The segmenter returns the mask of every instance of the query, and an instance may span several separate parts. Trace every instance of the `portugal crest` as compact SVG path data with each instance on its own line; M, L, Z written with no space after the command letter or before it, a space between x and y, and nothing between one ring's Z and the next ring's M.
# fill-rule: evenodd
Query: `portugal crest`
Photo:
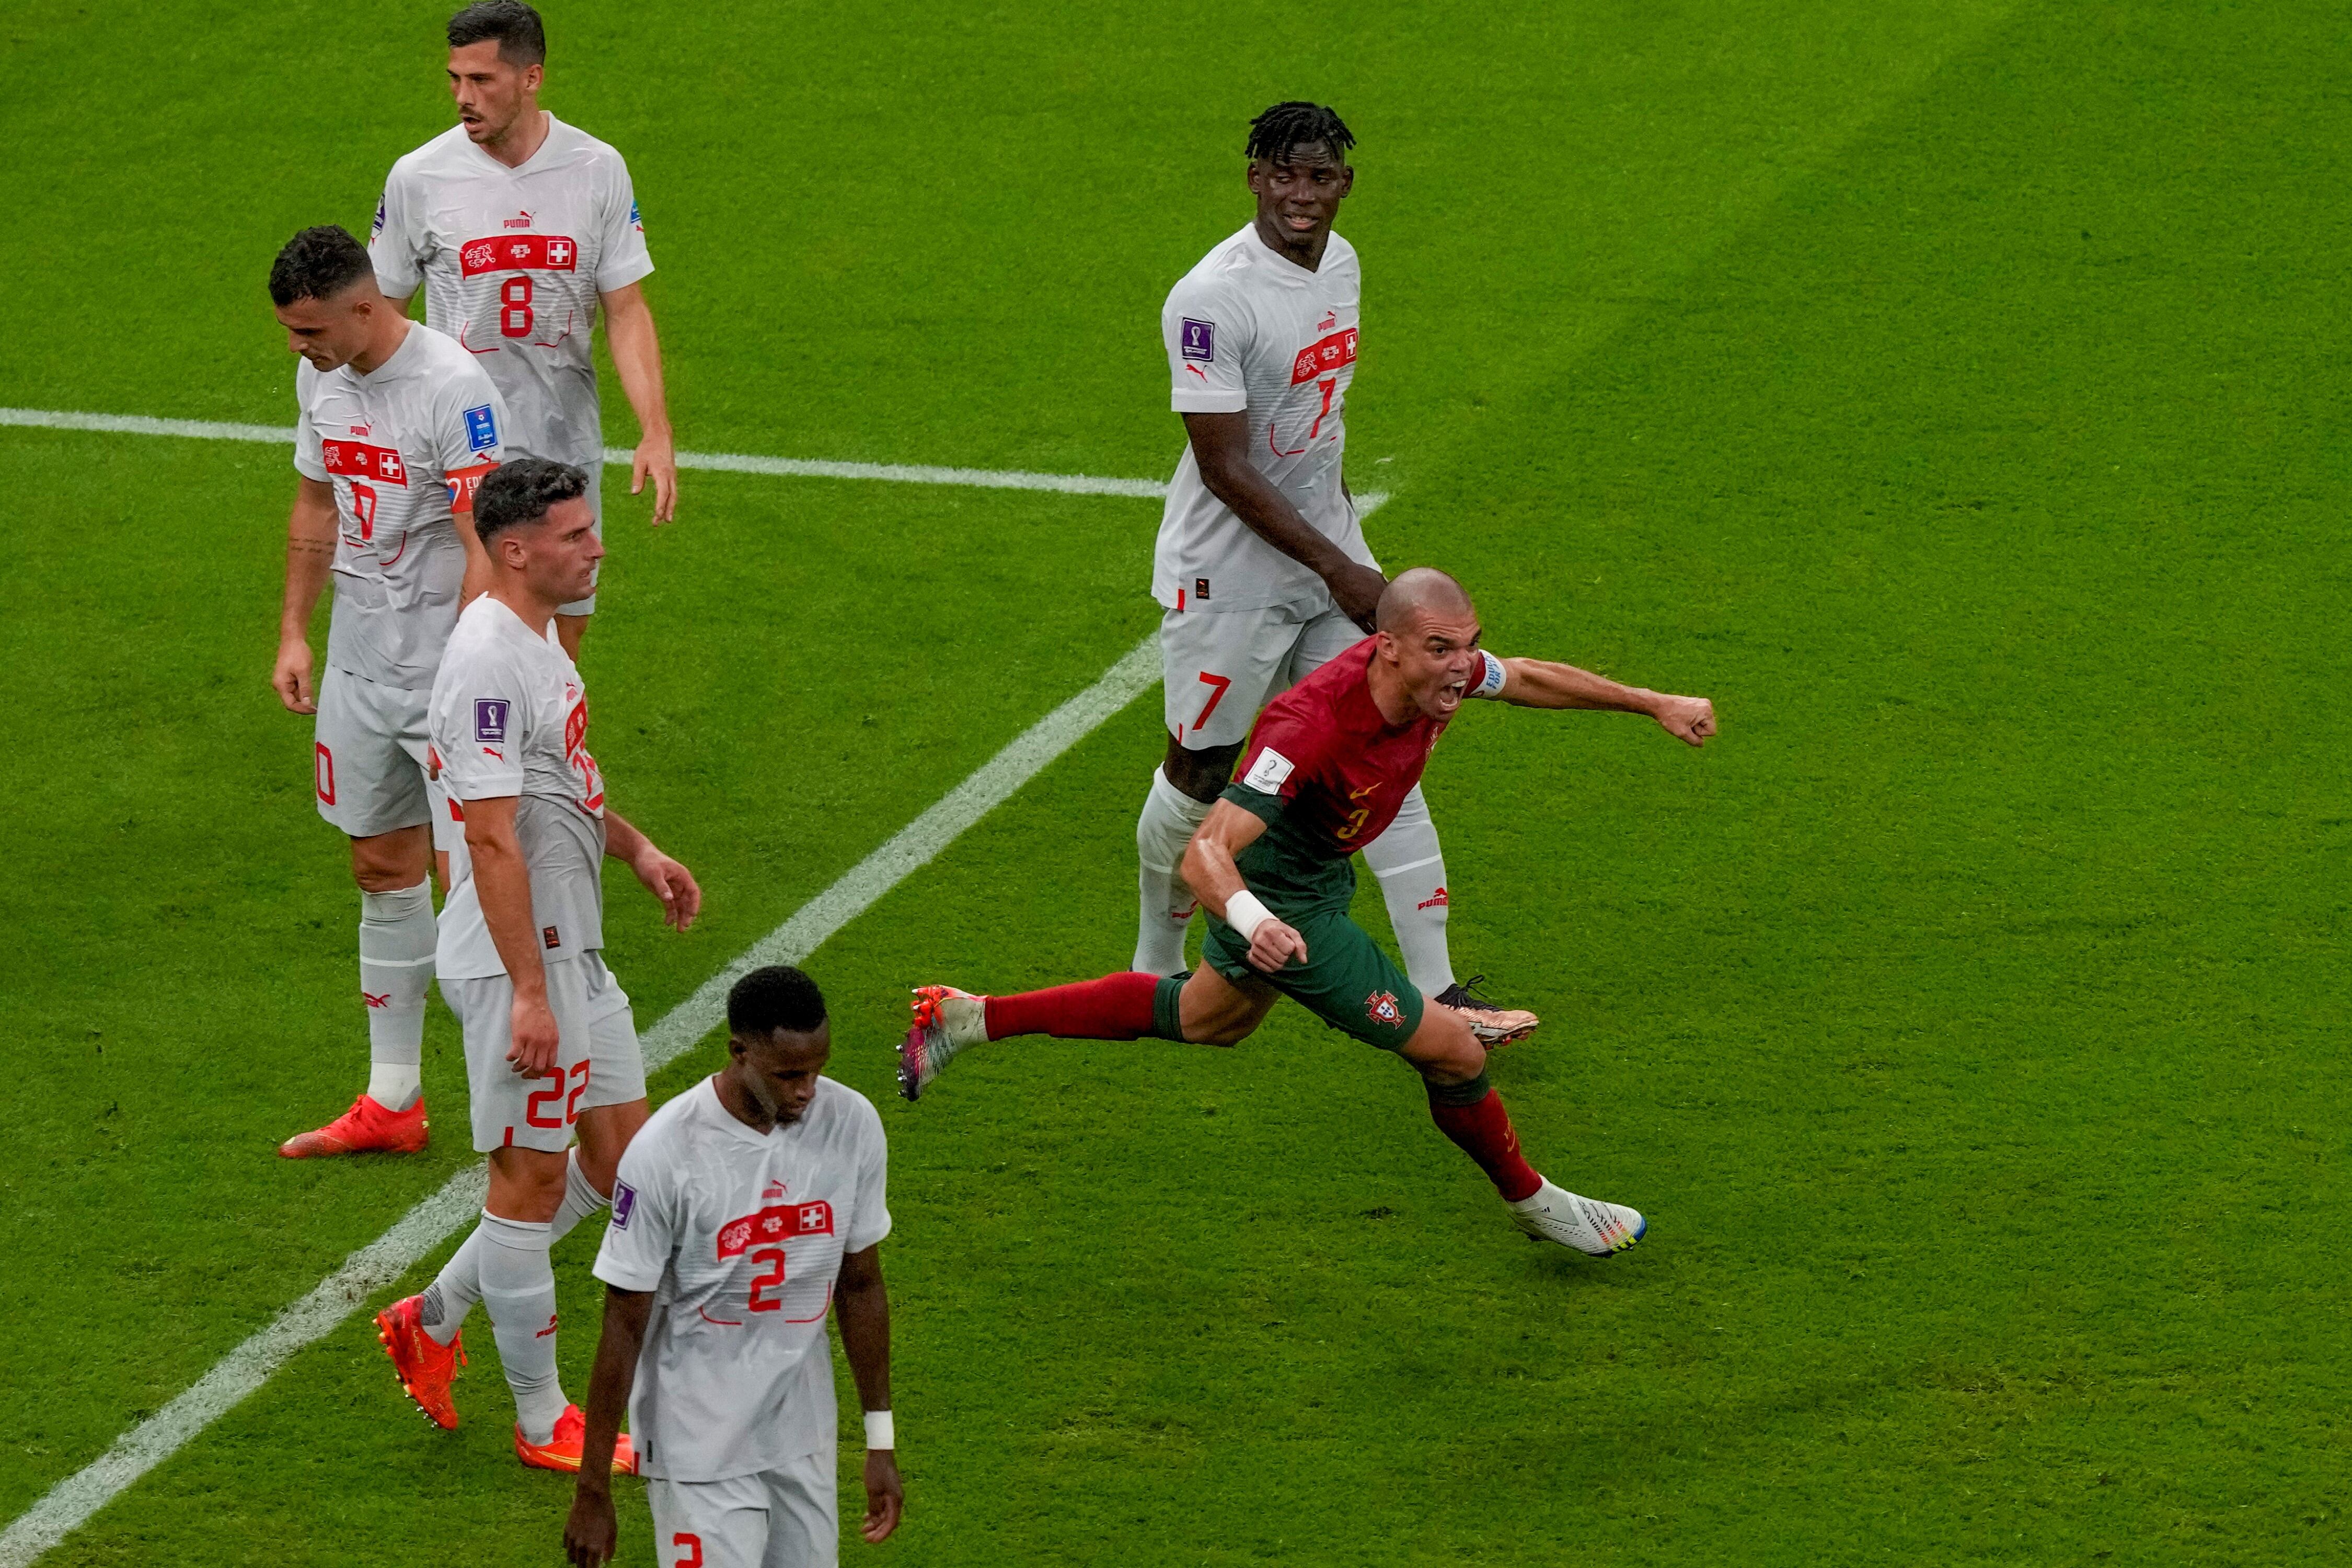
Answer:
M1367 996L1368 1017L1375 1024L1393 1027L1402 1026L1402 1013L1394 994L1388 992L1378 992Z

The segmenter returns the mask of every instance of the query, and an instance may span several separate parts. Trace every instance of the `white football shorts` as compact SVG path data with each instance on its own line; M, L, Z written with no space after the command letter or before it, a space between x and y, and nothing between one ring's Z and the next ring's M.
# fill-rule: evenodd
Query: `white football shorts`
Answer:
M1265 703L1367 636L1338 608L1295 605L1233 611L1165 611L1159 637L1162 656L1164 715L1167 728L1188 751L1242 743Z
M645 1068L628 996L604 963L599 951L545 964L550 1005L560 1031L556 1075L527 1079L506 1058L511 1045L512 982L505 975L439 980L442 994L461 1023L468 1079L473 1146L478 1152L511 1145L555 1152L569 1147L580 1111L646 1098Z
M711 1482L685 1482L652 1478L646 1483L654 1527L655 1562L663 1568L836 1568L839 1546L835 1453L829 1448L790 1461L779 1468Z
M603 536L601 500L603 463L600 455L597 458L580 465L588 475L588 488L585 498L594 520L594 531L600 542ZM594 581L592 577L591 592L585 598L558 606L558 614L568 616L587 616L593 613L595 605ZM594 570L601 574L601 560Z
M386 687L329 666L319 683L314 730L314 790L320 816L352 838L371 837L408 826L431 824L436 848L446 851L462 841L463 826L452 816L440 786L428 777L426 720L431 690Z

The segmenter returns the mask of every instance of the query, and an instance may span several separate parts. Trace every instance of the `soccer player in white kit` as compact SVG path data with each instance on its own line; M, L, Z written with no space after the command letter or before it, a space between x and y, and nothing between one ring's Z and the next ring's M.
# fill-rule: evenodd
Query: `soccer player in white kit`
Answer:
M1183 417L1189 443L1170 488L1155 552L1153 595L1162 605L1163 705L1170 742L1139 817L1139 933L1133 970L1165 976L1184 970L1185 934L1198 903L1179 872L1186 847L1223 789L1252 724L1265 702L1364 637L1385 584L1343 478L1346 397L1358 362L1361 276L1355 249L1331 228L1354 176L1345 159L1355 137L1329 107L1286 100L1255 117L1246 145L1249 186L1257 203L1253 221L1214 248L1171 290L1161 318L1175 411ZM1360 850L1380 883L1410 980L1424 994L1457 1008L1496 1010L1453 973L1446 938L1449 893L1437 835L1417 784L1390 827Z
M421 282L426 296L426 322L451 335L478 359L504 396L512 419L509 450L580 466L590 477L588 503L601 534L602 427L591 327L601 302L614 365L642 430L633 460L632 495L652 479L656 525L675 515L676 464L655 322L639 284L653 269L629 174L620 153L538 107L547 45L540 14L519 0L487 0L459 12L448 23L448 78L461 122L394 163L374 220L370 249L383 290L403 310ZM593 586L558 609L558 626L566 652L574 658L595 597Z
M903 1504L890 1402L888 1308L877 1247L889 1230L885 1132L874 1106L858 1092L821 1075L832 1044L824 1002L815 984L795 967L768 966L744 975L729 994L729 1058L723 1068L664 1105L628 1148L595 1272L609 1287L591 1389L583 1458L564 1541L571 1563L597 1568L615 1553L616 1523L604 1459L625 1405L655 1523L654 1561L667 1568L828 1568L838 1561L836 1403L824 1321L834 1315L865 1412L866 1541L878 1543L896 1530Z
M286 1157L422 1151L429 1138L420 1078L422 1028L437 936L428 879L436 837L445 851L456 835L427 772L426 703L477 550L470 525L473 489L499 460L508 416L489 378L453 341L403 318L379 293L366 251L342 228L328 225L298 233L274 260L268 287L298 366L297 495L289 518L286 583L273 685L288 710L314 716L313 781L319 814L351 837L352 870L361 890L360 984L369 1026L371 1069L367 1089L335 1121L280 1145ZM323 675L314 685L310 625L318 597L331 575L335 594Z
M624 1148L647 1118L644 1067L627 997L604 964L600 863L606 856L627 864L682 932L698 913L701 894L689 873L609 806L600 769L586 744L589 709L582 679L553 632L555 605L580 596L603 552L585 500L587 477L571 466L530 457L504 463L482 480L475 501L488 586L461 614L435 682L428 723L440 779L464 821L464 841L440 926L436 963L442 992L464 1029L474 1148L489 1155L489 1188L481 1221L425 1293L396 1302L375 1319L404 1391L441 1426L457 1425L448 1386L461 1355L459 1326L476 1297L486 1304L517 1408L514 1449L524 1464L560 1470L578 1467L583 1423L557 1380L555 1284L548 1249L575 1224L606 1205Z

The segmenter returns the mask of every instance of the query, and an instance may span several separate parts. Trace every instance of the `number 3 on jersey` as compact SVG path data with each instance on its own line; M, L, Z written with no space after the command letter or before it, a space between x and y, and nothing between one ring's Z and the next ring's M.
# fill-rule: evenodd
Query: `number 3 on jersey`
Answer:
M502 335L511 338L527 338L532 330L535 318L531 307L533 297L533 281L528 274L518 274L505 279L500 285L499 329Z

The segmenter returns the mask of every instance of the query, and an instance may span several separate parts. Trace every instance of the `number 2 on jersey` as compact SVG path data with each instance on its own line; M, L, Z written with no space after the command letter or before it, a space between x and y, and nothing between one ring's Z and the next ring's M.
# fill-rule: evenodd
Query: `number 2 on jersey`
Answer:
M533 297L533 281L528 274L520 274L504 279L499 288L499 329L502 335L511 338L527 337L532 330L535 318L531 307Z
M771 1270L752 1279L749 1300L749 1311L757 1312L780 1310L782 1304L780 1297L763 1297L762 1290L782 1289L786 1278L786 1256L782 1248L771 1247L750 1253L751 1263L772 1265Z

